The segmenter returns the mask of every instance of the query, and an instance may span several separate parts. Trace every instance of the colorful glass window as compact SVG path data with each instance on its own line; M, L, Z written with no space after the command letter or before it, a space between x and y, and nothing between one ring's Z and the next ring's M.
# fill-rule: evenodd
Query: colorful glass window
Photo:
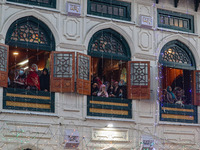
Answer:
M194 33L194 17L192 15L180 13L170 11L159 9L158 10L158 27L167 28L177 30L188 32Z
M51 51L55 50L55 41L52 33L48 27L38 19L34 17L30 16L28 17L24 17L19 19L14 22L13 22L8 31L6 38L6 43L11 46L15 46L27 48L31 47L31 48L43 50Z
M127 53L127 51L129 52L130 49L127 44L125 40L122 36L115 32L111 29L105 29L100 31L96 33L95 33L91 41L90 40L89 51L89 55L96 57L103 57L101 56L108 58L113 58L118 59L118 58L122 60L127 60L127 56L128 58L130 55L130 53Z
M185 68L184 69L194 70L195 68L194 64L195 64L193 56L188 47L177 40L173 41L172 41L166 44L162 50L160 55L159 62L164 65L170 67L176 67L181 69Z
M105 0L88 0L88 14L90 14L100 16L111 18L113 18L123 20L130 21L131 19L131 4L126 2L119 1Z

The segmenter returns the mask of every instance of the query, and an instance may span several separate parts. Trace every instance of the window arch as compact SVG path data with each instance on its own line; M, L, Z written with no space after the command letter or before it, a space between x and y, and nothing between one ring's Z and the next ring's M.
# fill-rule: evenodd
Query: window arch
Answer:
M109 28L108 29L104 29L97 32L93 35L89 43L88 50L88 54L91 56L99 57L112 58L123 60L130 60L131 56L130 49L127 42L126 41L122 35L121 35L117 32Z
M195 64L195 60L193 56L193 55L188 47L184 44L177 40L175 40L170 42L169 42L162 48L159 59L159 63L163 65L164 66L183 69L195 70L196 66Z
M0 47L0 51L2 50L8 58L1 56L0 58L3 59L7 66L7 70L0 70L2 72L4 72L5 84L0 85L7 88L4 88L4 93L3 106L4 109L27 110L31 111L50 112L54 112L54 93L50 91L50 77L48 72L50 71L50 64L52 59L50 59L51 53L55 51L55 40L53 35L51 31L48 26L38 19L32 16L29 16L18 19L11 24L7 32L6 36L5 45L4 44ZM46 75L46 83L44 83L43 76ZM16 94L20 94L24 96L21 97L17 97ZM17 102L12 102L13 98L17 100ZM25 101L28 96L29 101ZM10 95L5 93L12 93ZM45 101L46 98L49 101Z
M40 50L54 51L55 49L55 42L54 37L51 31L46 24L45 24L38 19L32 16L27 16L29 17L24 17L19 19L12 23L7 33L6 38L6 42L5 42L7 45L21 47L27 48L42 49Z
M196 70L196 66L194 57L189 48L184 44L178 40L174 40L169 42L165 44L160 53L158 70L159 74L159 82L161 107L160 108L160 120L163 121L184 122L191 123L197 123L197 107L192 105L198 105L199 94L196 89L199 84L197 83L199 78ZM191 111L193 113L187 113Z

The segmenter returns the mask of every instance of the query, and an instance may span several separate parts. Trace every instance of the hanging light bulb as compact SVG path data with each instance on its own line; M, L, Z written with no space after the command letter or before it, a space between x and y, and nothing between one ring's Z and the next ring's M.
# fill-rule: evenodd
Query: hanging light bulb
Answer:
M18 56L20 54L17 52L13 52L14 57L15 56Z

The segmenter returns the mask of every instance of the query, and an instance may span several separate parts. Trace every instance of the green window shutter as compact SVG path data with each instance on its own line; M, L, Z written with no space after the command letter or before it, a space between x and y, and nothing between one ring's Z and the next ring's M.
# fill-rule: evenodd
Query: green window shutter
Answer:
M158 23L158 27L166 28L170 29L177 30L181 31L194 33L194 16L187 14L186 14L175 12L170 11L166 10L158 9L157 12Z
M126 2L119 1L107 0L88 0L88 11L87 9L88 14L100 16L105 17L117 19L129 21L131 20L131 4Z
M12 2L27 4L30 5L34 5L43 7L56 8L56 0L6 0Z

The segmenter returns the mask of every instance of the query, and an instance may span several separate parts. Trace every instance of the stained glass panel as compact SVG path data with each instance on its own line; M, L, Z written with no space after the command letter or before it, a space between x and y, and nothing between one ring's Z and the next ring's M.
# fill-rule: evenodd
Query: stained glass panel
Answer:
M78 62L79 60L78 65L78 70L79 74L78 74L80 79L87 80L89 80L90 66L90 62L89 57L86 57L82 55L77 56L79 57Z
M72 70L72 54L61 53L57 53L55 54L54 55L54 77L69 78L71 78L73 73Z
M123 49L122 43L115 38L112 34L105 34L103 35L102 35L96 39L92 45L91 51L92 49L92 51L101 52L110 53L112 54L125 55Z
M165 50L161 55L162 55L162 59L163 61L172 62L187 64L192 64L192 63L187 53L181 48L177 46L173 46L175 47L171 47Z
M0 71L5 71L6 73L7 69L7 47L0 45Z
M140 86L147 86L148 84L148 64L146 63L131 63L131 85Z
M27 42L41 44L45 44L47 45L48 43L47 38L45 33L42 29L42 28L39 27L39 25L34 24L29 21L28 20L26 24L16 25L16 26L11 36L11 40L16 41Z

